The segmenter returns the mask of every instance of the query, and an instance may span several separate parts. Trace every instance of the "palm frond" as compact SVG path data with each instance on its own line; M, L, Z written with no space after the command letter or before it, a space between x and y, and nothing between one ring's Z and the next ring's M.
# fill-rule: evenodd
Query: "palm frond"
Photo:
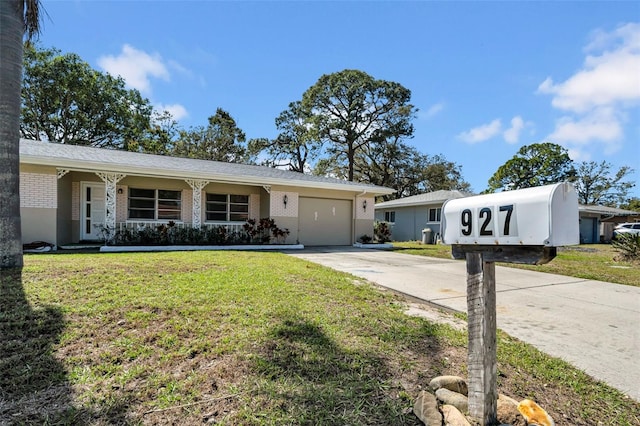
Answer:
M22 12L24 25L24 30L28 40L30 40L34 37L36 37L40 34L41 26L41 11L44 10L41 4L40 0L24 0L18 2L23 8ZM45 15L46 11L44 11Z

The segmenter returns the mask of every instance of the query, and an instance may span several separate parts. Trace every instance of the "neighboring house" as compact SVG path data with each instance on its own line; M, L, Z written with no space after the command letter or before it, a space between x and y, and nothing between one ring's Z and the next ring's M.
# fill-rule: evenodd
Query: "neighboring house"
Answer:
M466 197L474 194L454 190L452 191L441 190L439 191L431 192L375 204L375 220L384 221L391 223L393 241L407 241L422 240L422 229L431 229L430 242L436 241L440 234L441 209L445 201L452 199Z
M290 232L286 242L307 245L351 245L363 234L373 234L375 196L393 193L393 189L303 174L267 167L171 157L27 140L20 140L20 178L22 233L24 242L44 241L58 245L100 240L100 229L105 226L112 229L152 226L173 221L178 225L195 227L223 225L237 231L247 219L272 218L279 228L287 228Z
M606 242L610 242L613 234L613 230L616 224L620 223L640 221L640 212L603 206L583 205L579 205L580 235L580 242L583 244Z
M375 220L384 221L391 223L393 241L409 241L422 240L422 229L430 229L430 242L436 242L440 235L441 208L446 200L465 197L474 195L458 191L437 191L423 194L375 204ZM640 212L601 206L595 206L579 205L580 235L580 243L584 244L604 242L610 242L615 225L619 223L640 221Z

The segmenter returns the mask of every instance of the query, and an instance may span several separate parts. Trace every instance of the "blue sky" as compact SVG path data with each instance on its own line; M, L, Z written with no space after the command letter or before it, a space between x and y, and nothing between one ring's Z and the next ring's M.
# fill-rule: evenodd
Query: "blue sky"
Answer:
M441 154L462 166L463 174L476 192L486 188L489 177L524 145L548 141L565 146L574 160L605 160L617 167L628 165L636 170L631 179L640 182L640 2L504 2L360 1L343 2L153 1L42 1L47 13L39 45L76 53L96 69L122 76L130 87L136 88L159 109L169 109L184 127L203 125L219 106L230 113L249 138L277 136L274 119L323 75L347 69L359 69L378 79L398 82L412 91L412 103L419 109L412 146L429 155ZM631 194L640 198L640 186Z

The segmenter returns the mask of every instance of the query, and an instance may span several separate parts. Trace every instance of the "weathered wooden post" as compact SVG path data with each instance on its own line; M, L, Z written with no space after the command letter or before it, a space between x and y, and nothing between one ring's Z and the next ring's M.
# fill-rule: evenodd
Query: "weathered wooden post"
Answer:
M442 229L443 243L452 245L452 256L456 259L466 259L467 276L469 407L469 414L484 425L497 424L497 395L496 301L495 262L534 264L547 263L555 257L558 246L579 244L579 225L577 193L571 184L562 183L552 185L451 200L443 204Z
M466 253L467 273L468 344L468 367L469 377L475 379L469 381L468 391L469 399L469 410L472 416L482 420L484 425L496 423L497 401L497 385L496 315L495 272L495 262L484 262L482 253Z

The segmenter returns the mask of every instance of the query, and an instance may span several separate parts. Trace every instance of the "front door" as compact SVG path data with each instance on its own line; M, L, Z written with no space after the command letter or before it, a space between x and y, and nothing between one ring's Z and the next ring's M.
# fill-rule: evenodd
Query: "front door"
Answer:
M106 216L105 201L105 183L83 182L81 186L81 209L82 213L81 222L81 240L98 240L102 239L101 226L104 225Z

